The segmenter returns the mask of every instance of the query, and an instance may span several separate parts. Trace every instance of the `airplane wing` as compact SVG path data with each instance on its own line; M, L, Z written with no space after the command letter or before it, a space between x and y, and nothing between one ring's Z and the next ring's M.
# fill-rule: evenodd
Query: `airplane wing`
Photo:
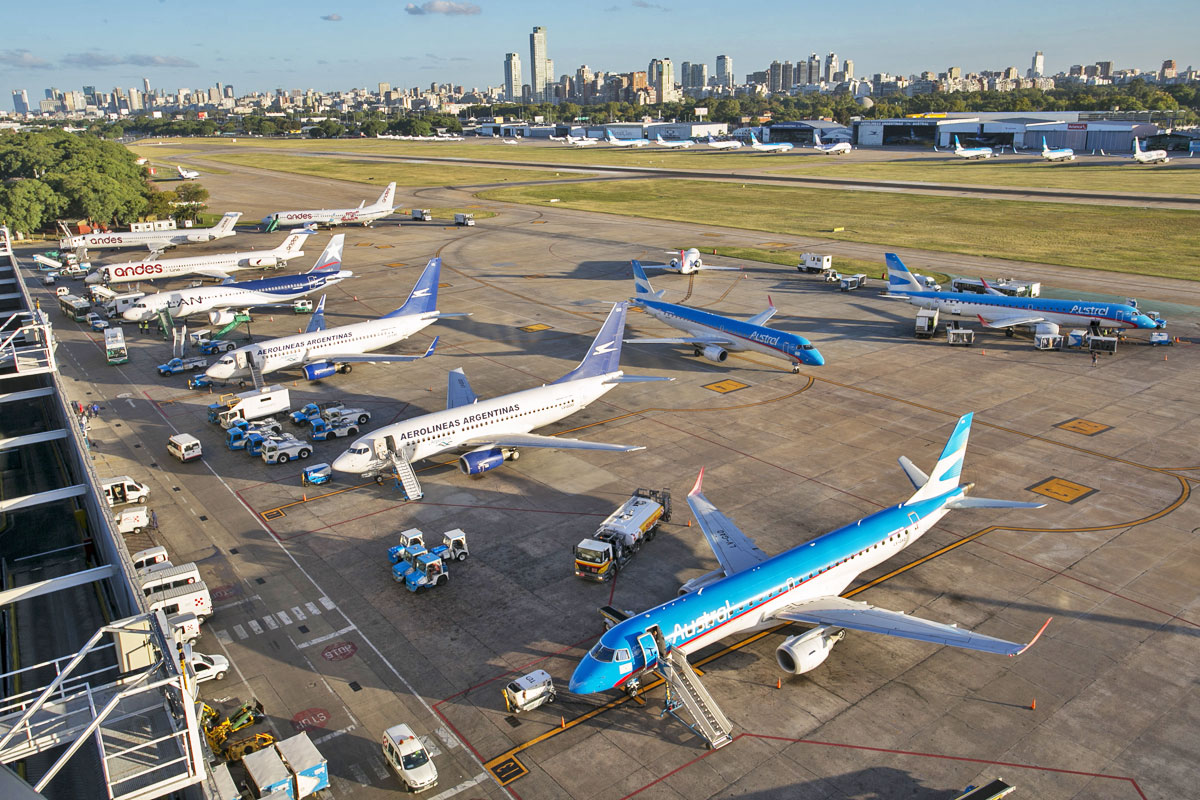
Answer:
M731 346L735 343L728 338L712 337L705 337L677 337L624 339L624 343L641 344L681 344L704 345L718 345Z
M1049 618L1031 641L1025 644L1011 642L961 629L955 626L934 622L835 596L826 596L792 604L776 612L773 616L784 620L884 634L910 639L1011 656L1018 655L1034 644L1049 623Z
M508 434L498 434L494 436L467 440L458 445L464 448L495 447L539 447L559 449L571 449L627 452L646 449L642 446L622 445L587 441L526 433L512 433Z
M229 279L232 277L228 271L215 268L206 268L191 271L195 274L204 277L223 280Z
M777 313L777 309L774 305L769 295L768 297L769 305L767 309L747 319L748 324L763 326Z
M447 409L454 408L472 404L477 401L477 397L471 388L462 367L450 371L449 375L447 399Z
M994 317L990 319L985 319L981 313L978 317L984 326L990 328L1005 328L1024 325L1031 325L1046 321L1044 317L1038 316L1024 316Z
M436 336L426 351L419 355L393 355L373 353L343 354L325 354L313 359L312 364L327 361L341 363L374 363L407 362L423 359L433 354L438 341Z
M148 242L147 241L146 246L149 252L153 254L161 253L171 246L170 240L158 240L160 241Z
M769 557L760 549L702 494L703 468L692 490L686 498L698 524L713 550L726 575L732 575L755 566Z

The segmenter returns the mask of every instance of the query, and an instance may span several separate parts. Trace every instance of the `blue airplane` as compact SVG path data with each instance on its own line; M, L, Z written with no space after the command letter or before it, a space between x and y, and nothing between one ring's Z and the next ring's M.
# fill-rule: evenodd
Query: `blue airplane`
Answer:
M672 648L685 657L724 638L791 622L817 626L803 634L788 637L777 647L776 658L782 670L799 675L820 666L848 628L1015 657L1030 647L1047 627L1049 619L1028 644L1015 643L840 597L857 576L891 558L919 539L953 508L1040 508L1043 504L967 497L974 484L961 485L960 476L973 415L960 417L931 475L926 474L904 456L898 462L917 490L909 499L772 557L767 556L702 494L703 469L687 501L722 567L683 585L679 597L622 621L606 632L576 667L568 688L576 694L591 694L619 688L636 693L642 675L657 668Z
M1005 330L1012 337L1014 327L1032 327L1037 334L1058 334L1062 325L1096 326L1102 328L1130 328L1153 329L1165 327L1165 320L1152 318L1133 305L1096 301L1051 299L1007 296L987 286L989 294L932 291L921 285L896 254L886 253L889 282L887 296L906 299L913 305L928 308L937 308L948 313L963 316L976 316L985 327Z
M765 324L777 311L772 302L766 310L744 321L661 301L664 290L654 291L639 261L633 260L632 264L635 281L635 295L630 301L652 316L689 334L685 337L625 339L626 343L691 345L696 355L718 363L726 361L729 351L752 351L783 359L793 364L793 373L798 373L802 364L817 366L824 365L824 359L816 348L805 338L770 328Z

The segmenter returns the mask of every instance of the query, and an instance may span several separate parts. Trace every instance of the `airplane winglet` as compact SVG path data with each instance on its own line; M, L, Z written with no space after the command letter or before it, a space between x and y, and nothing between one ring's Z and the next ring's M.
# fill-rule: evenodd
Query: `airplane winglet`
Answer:
M771 295L768 294L768 303L771 308L775 308Z
M1035 644L1051 622L1054 617L1049 617L1033 638L1023 647L1019 651L1012 655L1021 655Z
M702 467L699 473L695 484L693 488L689 493L689 497L701 494L702 490L702 485L704 474L704 467Z

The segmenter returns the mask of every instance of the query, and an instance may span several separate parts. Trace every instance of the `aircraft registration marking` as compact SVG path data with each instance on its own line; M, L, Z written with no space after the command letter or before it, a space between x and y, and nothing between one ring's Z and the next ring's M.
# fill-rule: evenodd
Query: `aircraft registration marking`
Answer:
M702 387L722 394L736 391L747 387L750 385L731 379L724 380L708 384Z
M538 323L520 327L519 330L526 332L539 332L552 329L552 326L540 323Z
M1112 429L1112 426L1107 425L1082 418L1075 418L1055 424L1055 427L1088 436L1093 436Z
M1069 504L1074 504L1097 492L1099 490L1059 477L1052 477L1026 488L1030 491Z

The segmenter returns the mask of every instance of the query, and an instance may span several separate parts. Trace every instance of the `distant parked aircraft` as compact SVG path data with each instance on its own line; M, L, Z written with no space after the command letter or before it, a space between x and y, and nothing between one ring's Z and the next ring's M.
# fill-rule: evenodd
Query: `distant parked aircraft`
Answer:
M181 179L186 180L194 180L200 177L201 173L195 170L185 169L182 165L177 165L177 170Z
M760 143L752 131L750 135L751 142L750 147L756 151L767 153L784 153L793 149L794 145L788 142L774 143Z
M711 148L719 150L735 150L742 148L742 142L735 140L726 140L720 141L716 140L709 134L707 141L707 145Z
M661 134L656 135L655 143L660 146L671 149L686 149L692 147L695 143L690 139L686 139L674 141L667 141L662 138Z
M839 155L851 153L852 147L849 142L823 143L820 136L819 132L814 130L813 138L814 140L814 149L827 155Z
M391 182L376 201L368 207L363 201L357 209L321 209L274 212L263 218L262 222L270 229L278 227L313 226L322 226L333 227L338 225L359 224L366 226L377 220L389 215L395 210L392 205L395 195L396 182Z

